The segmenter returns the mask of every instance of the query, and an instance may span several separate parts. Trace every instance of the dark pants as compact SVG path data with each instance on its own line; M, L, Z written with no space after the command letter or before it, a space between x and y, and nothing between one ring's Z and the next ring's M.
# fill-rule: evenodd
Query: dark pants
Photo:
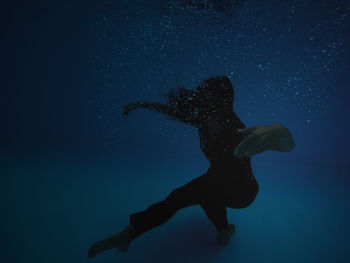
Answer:
M174 189L165 199L150 206L146 210L130 215L130 224L135 225L135 234L138 236L147 231L164 223L168 220L179 210L186 207L199 204L205 212L218 231L227 228L228 224L226 211L226 207L235 208L244 208L250 205L255 198L259 190L259 186L251 172L237 173L233 175L222 175L210 167L206 173L181 187Z

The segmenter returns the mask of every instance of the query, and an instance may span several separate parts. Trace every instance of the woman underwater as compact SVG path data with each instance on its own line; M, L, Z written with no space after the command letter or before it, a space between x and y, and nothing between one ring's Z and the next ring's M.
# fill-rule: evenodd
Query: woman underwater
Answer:
M224 246L228 243L235 230L234 224L228 224L226 211L226 207L233 208L244 208L249 206L254 200L259 190L259 186L252 172L251 163L251 156L269 150L289 152L295 147L294 139L288 130L281 124L264 125L245 128L244 124L236 115L233 110L234 90L230 80L223 76L215 76L205 80L194 90L185 89L181 87L175 90L170 90L167 95L167 104L148 102L138 102L129 104L124 107L123 117L127 116L132 110L139 108L150 109L167 115L172 118L193 126L198 129L200 140L200 146L206 157L210 161L210 166L206 173L200 176L181 187L174 189L164 200L149 206L146 210L130 215L130 225L120 232L91 246L87 256L92 257L109 249L114 248L122 252L126 252L132 241L140 235L164 223L174 215L180 209L193 205L200 205L217 230L217 241L219 245Z

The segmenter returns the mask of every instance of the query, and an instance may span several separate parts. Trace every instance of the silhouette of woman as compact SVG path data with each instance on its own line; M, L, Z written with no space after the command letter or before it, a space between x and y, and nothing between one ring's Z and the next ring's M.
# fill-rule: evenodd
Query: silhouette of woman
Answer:
M207 172L181 187L175 189L163 200L150 206L146 210L130 215L130 225L121 232L93 245L88 252L88 257L92 257L96 254L111 248L115 248L122 252L126 251L133 240L140 235L166 222L180 209L193 205L200 205L218 232L217 237L218 244L222 246L227 244L235 230L234 224L228 224L226 211L226 207L238 209L248 207L254 200L259 190L259 186L253 174L251 166L251 156L267 150L288 151L294 148L295 143L289 131L280 124L256 126L244 129L245 125L236 115L233 110L234 89L229 79L223 76L216 76L204 80L194 91L181 87L175 90L170 90L167 94L167 104L148 102L138 102L126 105L122 116L126 117L132 110L138 108L151 109L166 114L172 118L193 126L198 129L200 140L200 146L206 157L210 162L210 166Z

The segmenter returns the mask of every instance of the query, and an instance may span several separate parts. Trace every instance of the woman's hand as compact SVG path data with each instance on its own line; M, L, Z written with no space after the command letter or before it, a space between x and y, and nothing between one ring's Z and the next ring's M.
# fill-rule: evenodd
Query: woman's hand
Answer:
M122 116L125 120L126 118L130 112L136 109L140 106L140 102L134 102L136 103L131 103L124 106Z
M254 155L258 154L267 150L280 151L289 151L293 149L295 145L294 139L292 137L289 131L285 127L280 124L274 124L270 125L253 126L245 129L240 129L239 131L244 134L249 135L235 148L234 155L241 157L250 157Z

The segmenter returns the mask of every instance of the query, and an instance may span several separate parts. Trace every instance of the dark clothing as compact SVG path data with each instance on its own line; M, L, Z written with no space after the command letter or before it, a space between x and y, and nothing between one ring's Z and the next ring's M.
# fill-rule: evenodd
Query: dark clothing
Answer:
M130 216L130 221L135 227L136 236L164 223L169 219L179 210L186 207L199 204L204 210L217 230L225 229L228 225L226 214L226 207L235 208L245 208L253 202L259 190L259 186L253 175L250 163L250 158L239 158L233 155L236 146L245 138L237 129L245 128L244 124L231 109L233 108L234 90L229 78L221 75L204 80L195 91L181 88L174 92L170 92L168 96L169 112L171 112L171 117L198 128L200 140L200 146L206 157L210 162L210 166L206 173L184 185L174 190L164 200L150 206L144 211L136 213Z
M250 205L254 200L259 190L259 186L253 175L250 163L251 158L239 158L233 155L234 149L245 137L236 130L246 126L239 119L233 111L232 113L221 122L222 129L211 135L209 129L205 124L196 126L198 130L200 139L200 146L205 155L210 162L210 166L206 173L195 179L185 185L174 190L164 200L154 204L149 207L144 211L136 213L130 216L130 221L135 227L136 236L164 223L169 219L179 210L186 207L199 204L204 210L211 221L218 230L227 228L228 224L226 214L226 207L233 208L244 208ZM176 117L186 123L186 119L181 116Z
M226 211L226 207L235 208L244 208L250 205L253 201L259 189L257 182L252 174L243 174L235 176L228 176L226 177L220 176L210 167L206 173L183 186L172 191L165 200L161 201L150 206L144 211L136 213L130 216L130 224L135 225L135 234L138 236L147 231L164 223L174 215L179 210L186 207L199 204L205 212L218 231L227 228L228 224Z
M235 169L245 169L251 171L250 162L250 158L239 158L233 155L234 150L239 143L246 137L240 133L239 133L237 129L245 128L245 126L236 115L233 111L230 115L220 122L220 124L223 127L212 135L210 134L209 127L205 124L199 125L198 129L200 141L200 146L207 159L210 161L211 166L215 167L218 169L227 169L234 166Z

